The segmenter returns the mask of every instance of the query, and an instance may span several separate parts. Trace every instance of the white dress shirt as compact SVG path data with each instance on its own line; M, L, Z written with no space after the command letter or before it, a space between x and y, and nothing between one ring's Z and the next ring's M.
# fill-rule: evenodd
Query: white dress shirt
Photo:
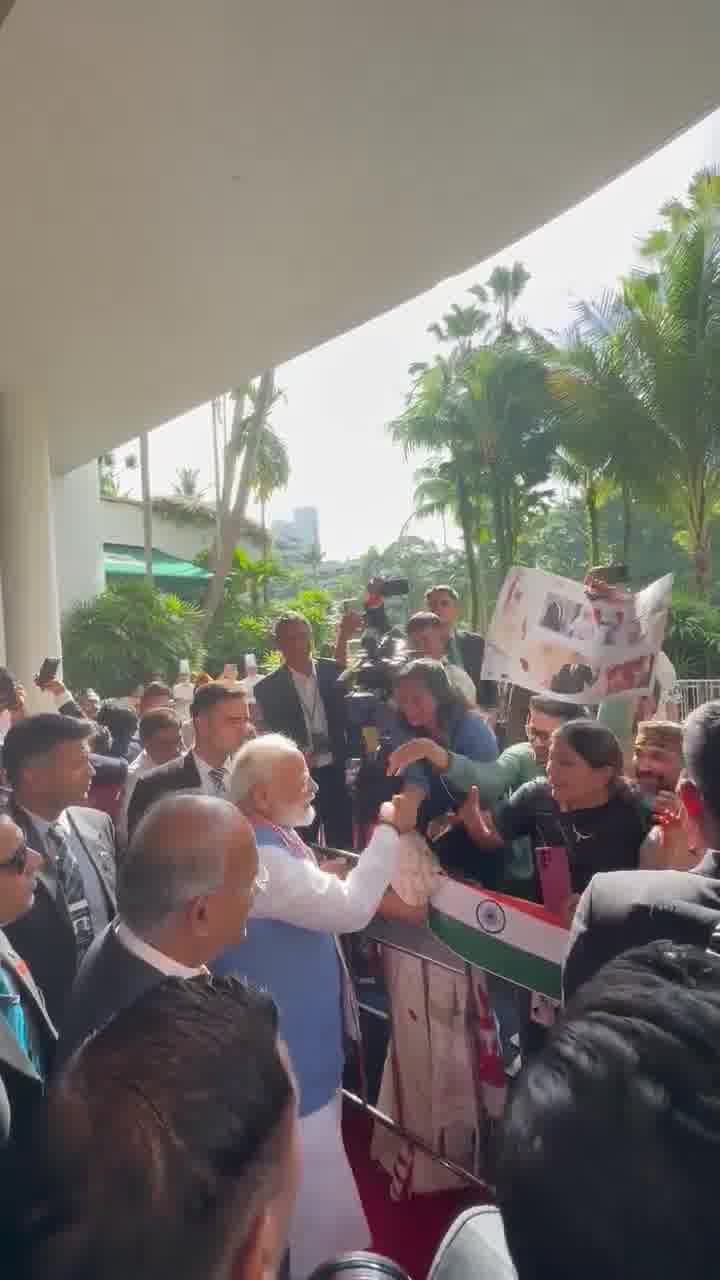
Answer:
M54 850L52 846L48 850L47 839L47 832L51 826L60 828L68 836L72 835L70 829L64 809L57 819L52 822L38 815L33 813L29 810L25 809L25 811L32 822L33 826L42 840L43 844L43 850L38 851L52 854Z
M311 857L302 858L291 851L258 842L259 859L268 872L268 885L255 899L251 914L256 917L270 917L300 927L322 932L339 933L355 932L364 928L372 919L395 872L400 838L396 830L387 824L379 824L358 863L344 880L321 869Z
M327 717L317 678L317 670L313 660L311 673L308 675L289 668L299 699L305 720L311 751L312 749L314 736L320 735L327 739L329 731ZM333 755L329 751L313 756L313 767L322 767L333 763Z
M114 926L117 939L129 952L156 970L169 977L189 978L209 973L206 967L191 968L173 960L136 935L124 922L120 921Z
M211 776L211 772L215 767L210 765L203 759L199 755L196 751L192 752L196 767L200 776L202 793L208 796L217 798L219 794L214 780ZM230 769L225 765L220 767L225 776L225 783L227 787L230 777Z
M139 755L129 764L127 777L119 810L116 825L119 842L123 845L127 844L128 838L127 821L129 805L136 785L139 778L156 767L146 749L143 749Z

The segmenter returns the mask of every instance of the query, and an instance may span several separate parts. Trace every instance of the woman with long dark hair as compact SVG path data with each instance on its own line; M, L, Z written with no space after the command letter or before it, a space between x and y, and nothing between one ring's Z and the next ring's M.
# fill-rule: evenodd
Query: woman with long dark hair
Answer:
M394 698L398 713L395 735L395 748L389 757L387 771L390 776L402 774L405 788L417 789L423 800L418 824L423 831L431 819L452 809L465 794L454 791L447 775L455 756L478 762L493 762L498 753L495 736L479 712L470 708L464 698L454 689L442 663L424 658L412 661L402 668L395 682Z
M383 948L385 978L390 1000L391 1037L377 1105L458 1164L486 1177L491 1177L491 1154L504 1103L504 1079L501 1052L485 975L470 965L459 969L437 965L393 948ZM487 724L452 687L442 663L419 658L404 666L396 679L394 698L397 710L395 749L389 759L388 774L403 774L403 790L415 789L421 802L417 832L401 838L395 874L379 910L386 918L422 924L441 869L422 835L431 819L458 807L466 793L452 788L447 772L454 757L460 756L465 763L494 761L498 746ZM394 1199L461 1186L459 1178L381 1125L375 1125L371 1152L391 1176L390 1193ZM447 840L467 846L476 864L482 860L464 829L449 830ZM477 1064L483 1063L486 1077L482 1078Z
M552 736L546 778L538 778L521 787L491 815L483 814L477 806L465 805L463 812L464 825L475 843L486 849L496 849L523 835L529 836L534 850L543 847L562 847L567 851L572 897L580 895L596 872L638 868L640 848L652 822L640 795L623 779L623 752L613 732L595 720L572 720L555 730ZM536 896L541 899L539 877L536 882Z

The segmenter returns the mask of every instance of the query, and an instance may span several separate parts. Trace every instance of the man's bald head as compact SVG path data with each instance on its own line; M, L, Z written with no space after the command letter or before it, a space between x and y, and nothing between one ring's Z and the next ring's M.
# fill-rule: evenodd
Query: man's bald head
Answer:
M210 902L230 907L228 925L236 940L242 936L257 874L257 850L252 827L234 805L222 799L190 794L167 795L149 810L138 826L120 870L118 889L118 909L122 920L140 937L153 940L162 929L206 930L208 921L197 919L196 904ZM213 923L224 928L216 910L212 909Z

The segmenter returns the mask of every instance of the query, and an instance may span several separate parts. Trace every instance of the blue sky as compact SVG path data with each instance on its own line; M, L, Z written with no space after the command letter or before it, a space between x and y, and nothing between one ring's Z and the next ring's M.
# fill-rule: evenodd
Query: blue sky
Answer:
M465 302L464 292L473 283L486 281L494 265L521 259L532 274L520 307L524 316L535 328L561 330L571 321L573 301L596 296L637 261L637 242L655 223L659 206L669 197L683 194L693 173L703 165L720 163L720 110L601 191L508 249L378 318L280 367L277 378L286 395L275 411L272 423L287 442L293 469L289 488L274 498L270 517L286 518L294 506L315 505L319 509L321 543L329 559L361 554L372 542L382 547L394 540L412 511L412 467L388 438L384 425L401 411L409 382L407 370L412 361L431 358L437 346L426 330L454 301ZM178 463L200 468L203 484L212 485L210 405L196 409L151 433L151 464L153 493L169 492ZM411 524L411 532L441 540L439 521Z

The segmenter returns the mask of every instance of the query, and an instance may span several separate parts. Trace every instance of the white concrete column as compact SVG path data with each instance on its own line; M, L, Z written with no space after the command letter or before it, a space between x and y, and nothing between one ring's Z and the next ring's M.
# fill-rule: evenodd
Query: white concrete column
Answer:
M56 552L60 608L62 616L75 604L92 599L102 591L105 586L98 467L95 459L85 465L63 475L54 475L52 479Z
M60 656L61 648L48 439L47 406L43 397L28 393L0 392L0 565L2 569L2 592L7 665L27 688L31 710L45 705L46 698L33 690L33 678L45 656Z

